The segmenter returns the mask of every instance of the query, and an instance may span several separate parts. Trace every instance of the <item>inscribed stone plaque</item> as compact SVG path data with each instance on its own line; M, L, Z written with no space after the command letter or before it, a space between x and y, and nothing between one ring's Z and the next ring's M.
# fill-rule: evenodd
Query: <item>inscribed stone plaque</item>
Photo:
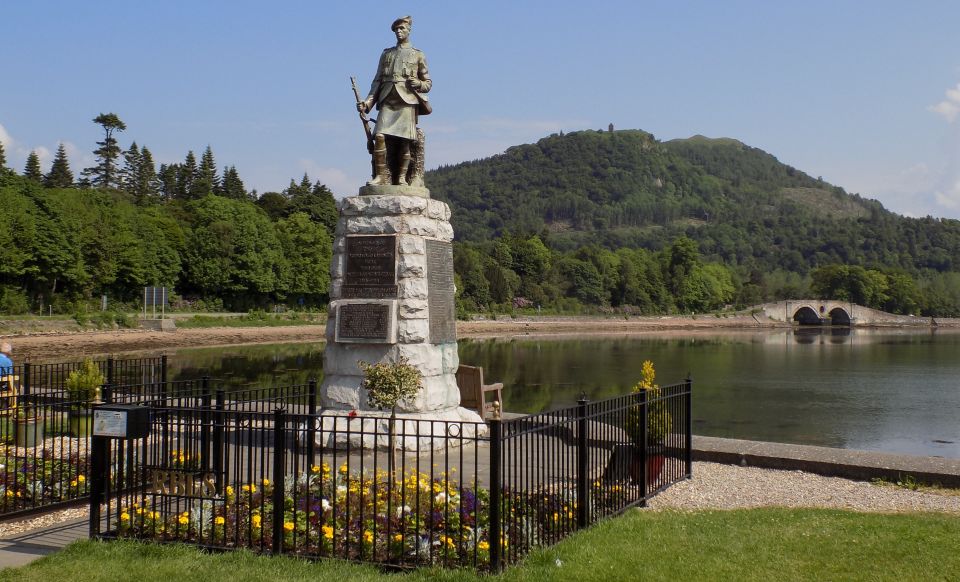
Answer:
M341 298L396 298L398 290L396 276L396 235L381 235L379 236L346 236L344 280L341 289Z
M340 304L337 309L337 316L335 341L349 343L395 343L395 338L393 310L393 301L376 303L368 302L347 303Z
M426 242L430 342L434 344L452 342L456 341L455 312L455 294L452 243L429 239Z

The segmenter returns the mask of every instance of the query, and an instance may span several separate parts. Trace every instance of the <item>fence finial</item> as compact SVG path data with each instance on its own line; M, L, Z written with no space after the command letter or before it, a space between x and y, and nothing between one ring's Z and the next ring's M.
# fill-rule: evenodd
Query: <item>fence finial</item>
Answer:
M492 418L497 420L501 420L501 405L499 401L494 401L492 404L493 411L492 412Z

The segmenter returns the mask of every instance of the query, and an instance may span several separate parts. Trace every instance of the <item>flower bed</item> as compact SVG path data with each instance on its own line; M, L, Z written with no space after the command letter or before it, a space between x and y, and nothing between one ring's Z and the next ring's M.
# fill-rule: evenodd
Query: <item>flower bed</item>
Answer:
M400 565L442 564L487 568L490 560L490 499L488 489L458 482L453 474L433 478L413 470L392 479L387 471L351 475L346 464L334 471L325 463L295 477L288 477L283 497L281 539L283 553L313 557L331 557ZM162 496L144 496L140 503L120 508L115 518L117 536L193 543L205 546L276 551L273 540L274 486L268 479L224 488L223 494L213 498L188 500L186 508ZM501 543L506 553L522 555L531 546L575 528L576 507L568 491L536 493L505 492L503 499L504 529Z
M88 466L88 458L77 453L70 454L61 458L50 455L46 449L41 456L18 456L13 449L7 448L0 459L0 513L9 513L81 498L87 495L89 485L85 473Z

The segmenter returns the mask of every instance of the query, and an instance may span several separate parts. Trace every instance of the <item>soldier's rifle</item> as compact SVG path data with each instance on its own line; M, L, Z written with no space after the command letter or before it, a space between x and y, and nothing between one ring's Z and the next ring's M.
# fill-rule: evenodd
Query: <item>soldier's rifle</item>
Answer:
M370 121L371 121L367 114L360 110L359 112L359 116L362 122L367 140L368 152L372 154L374 149L374 140L372 132L369 126ZM351 82L356 101L358 105L362 102L355 77L350 76Z

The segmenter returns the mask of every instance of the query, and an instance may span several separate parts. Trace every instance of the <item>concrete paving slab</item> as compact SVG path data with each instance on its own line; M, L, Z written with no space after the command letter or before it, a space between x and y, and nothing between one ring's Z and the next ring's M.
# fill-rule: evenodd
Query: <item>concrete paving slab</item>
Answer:
M88 519L81 518L17 534L0 539L0 568L22 566L39 558L57 551L75 541L88 538Z

